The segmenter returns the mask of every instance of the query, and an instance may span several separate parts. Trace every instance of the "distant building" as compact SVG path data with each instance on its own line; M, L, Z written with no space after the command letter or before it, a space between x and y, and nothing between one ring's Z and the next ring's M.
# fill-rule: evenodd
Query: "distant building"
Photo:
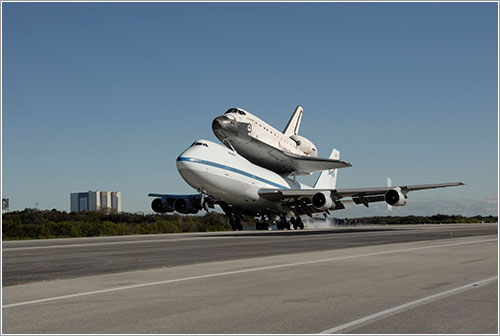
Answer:
M2 214L5 213L9 212L9 199L7 198L2 198Z
M121 212L121 192L97 191L90 191L86 192L71 193L70 200L70 208L72 212L87 211L96 211L102 209L109 208L114 209L117 213Z

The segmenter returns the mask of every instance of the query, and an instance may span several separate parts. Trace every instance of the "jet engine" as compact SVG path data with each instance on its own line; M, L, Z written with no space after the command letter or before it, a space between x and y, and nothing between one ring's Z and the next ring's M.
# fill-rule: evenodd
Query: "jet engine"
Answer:
M177 198L174 203L174 207L175 211L176 211L183 214L196 214L200 209L201 211L201 204L188 198Z
M330 209L334 206L334 204L331 198L330 193L331 192L318 192L312 196L312 205L317 209L323 211Z
M174 210L173 202L164 198L157 198L152 201L151 206L153 211L160 213L169 212L173 212Z
M309 155L307 156L317 157L317 150L314 144L308 139L299 135L292 135L290 138L296 143L297 147L297 149L301 150L304 154Z
M402 206L406 205L406 196L402 193L400 188L399 187L390 190L385 193L385 200L389 205L394 206Z

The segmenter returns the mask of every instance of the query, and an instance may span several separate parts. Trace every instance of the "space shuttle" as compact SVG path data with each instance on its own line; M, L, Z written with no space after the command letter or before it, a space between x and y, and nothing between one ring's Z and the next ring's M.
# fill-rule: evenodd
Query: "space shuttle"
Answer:
M318 157L317 148L310 140L298 134L304 109L299 104L282 132L273 127L256 116L241 108L231 108L213 120L212 129L218 139L229 148L233 149L252 163L273 171L283 176L294 175L308 175L318 171L350 167L351 163L339 159L338 156L334 158L324 158Z

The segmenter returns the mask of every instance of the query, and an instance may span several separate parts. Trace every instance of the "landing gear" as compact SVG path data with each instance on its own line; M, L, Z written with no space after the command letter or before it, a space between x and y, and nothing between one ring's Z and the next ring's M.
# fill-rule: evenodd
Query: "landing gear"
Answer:
M243 230L243 226L242 226L240 217L236 216L235 217L231 216L229 218L229 223L231 226L233 231L242 230Z
M302 220L298 215L296 218L296 222L299 229L303 230L304 228L304 224Z
M281 230L292 230L292 226L294 230L304 229L304 224L302 220L299 216L293 217L290 218L289 222L284 214L283 216L280 216L279 220L275 222L276 224L276 229ZM256 230L268 230L274 222L270 218L270 217L266 215L262 215L260 221L256 222L255 227ZM232 223L231 220L230 218L230 223Z
M263 215L260 221L255 223L257 224L255 225L256 229L257 230L268 230L269 226L269 222L264 215Z
M291 224L293 225L293 229L295 230L302 229L300 230L304 229L304 224L302 220L299 216L295 217L292 217L290 220Z
M285 229L290 230L291 228L290 222L287 221L285 216L282 216L280 220L276 225L278 230L283 230Z
M256 225L256 230L268 230L268 223L266 222L257 222Z

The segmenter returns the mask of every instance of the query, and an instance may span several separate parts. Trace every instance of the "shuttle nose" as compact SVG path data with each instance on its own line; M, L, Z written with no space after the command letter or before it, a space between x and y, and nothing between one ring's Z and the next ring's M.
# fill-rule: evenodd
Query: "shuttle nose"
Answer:
M227 129L231 123L231 120L226 116L219 116L213 120L212 126L213 130Z

